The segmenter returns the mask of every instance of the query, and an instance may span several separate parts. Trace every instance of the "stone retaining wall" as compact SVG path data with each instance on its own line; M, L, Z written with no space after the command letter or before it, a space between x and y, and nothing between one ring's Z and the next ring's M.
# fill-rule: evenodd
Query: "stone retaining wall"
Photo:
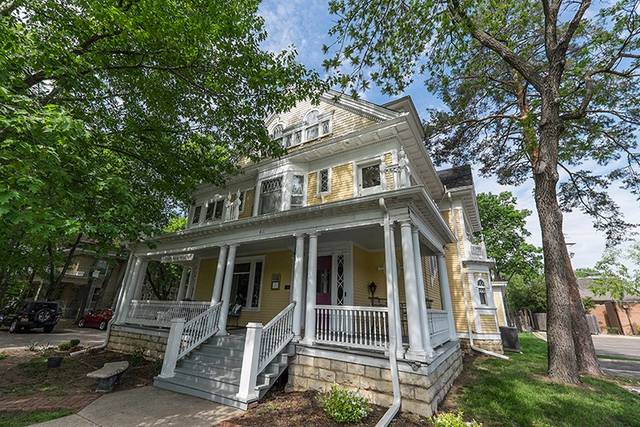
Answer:
M146 359L151 360L163 359L167 342L168 332L151 330L138 329L124 326L116 325L112 326L107 347L108 350L129 354L133 354L140 351Z
M327 391L335 384L357 391L368 399L371 403L382 406L391 406L393 398L390 370L369 364L335 360L324 357L298 354L289 366L288 389L296 391L310 390ZM462 369L462 352L457 348L448 357L436 359L435 363L427 368L421 368L415 373L407 365L399 373L402 401L402 411L429 417L437 410L437 406L444 398Z

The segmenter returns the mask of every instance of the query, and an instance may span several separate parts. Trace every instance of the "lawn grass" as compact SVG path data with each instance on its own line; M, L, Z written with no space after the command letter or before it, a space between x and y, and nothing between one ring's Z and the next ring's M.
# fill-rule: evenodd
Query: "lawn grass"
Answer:
M475 419L487 426L625 426L640 426L640 397L620 387L614 380L583 377L583 384L579 386L568 386L549 382L545 376L547 365L547 352L546 343L530 334L521 334L520 339L523 353L510 355L511 360L507 361L488 357L477 357L466 368L461 381L463 385L450 396L448 405L463 411L466 417Z
M0 412L0 427L19 427L26 426L51 420L72 414L74 411L63 409L58 410L46 411L26 411L4 412Z

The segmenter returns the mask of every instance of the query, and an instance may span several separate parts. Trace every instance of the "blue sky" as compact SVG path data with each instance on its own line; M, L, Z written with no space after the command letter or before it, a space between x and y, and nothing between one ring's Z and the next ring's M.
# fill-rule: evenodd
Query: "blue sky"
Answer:
M327 44L332 40L327 36L334 19L328 12L328 0L265 0L260 7L260 14L264 17L269 37L264 46L269 50L277 51L293 47L297 49L299 62L322 73L321 67L323 56L321 49L323 44ZM575 267L583 267L592 266L600 257L605 246L605 239L602 234L593 229L591 218L578 212L572 212L564 216L565 232L568 240L575 243L571 250L575 253L573 260ZM491 192L510 191L517 197L519 207L531 210L532 214L529 218L527 226L532 235L529 241L541 246L541 235L532 193L533 183L530 181L519 187L499 186L494 177L481 177L474 167L474 176L478 192ZM404 95L410 95L420 115L425 118L427 108L443 106L439 99L427 91L419 76L416 81L405 91ZM611 193L621 206L627 217L627 221L640 222L637 200L625 191L613 187ZM390 98L383 94L374 86L362 96L373 103L386 103Z

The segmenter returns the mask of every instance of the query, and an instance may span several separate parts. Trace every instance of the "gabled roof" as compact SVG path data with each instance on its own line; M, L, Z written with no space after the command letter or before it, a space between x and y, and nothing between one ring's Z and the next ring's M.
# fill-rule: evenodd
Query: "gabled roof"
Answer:
M481 225L474 184L472 170L470 165L459 166L437 171L438 177L447 190L457 197L462 200L465 213L469 219L472 228L475 233L482 229Z

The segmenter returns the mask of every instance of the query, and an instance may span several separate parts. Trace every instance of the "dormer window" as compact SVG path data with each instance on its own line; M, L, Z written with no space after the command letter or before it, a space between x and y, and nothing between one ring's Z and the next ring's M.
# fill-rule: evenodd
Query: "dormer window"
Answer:
M332 130L331 118L332 112L323 113L318 109L312 109L304 116L304 120L299 124L285 128L284 124L277 124L271 129L270 136L273 140L279 142L285 148L292 147L330 134Z

